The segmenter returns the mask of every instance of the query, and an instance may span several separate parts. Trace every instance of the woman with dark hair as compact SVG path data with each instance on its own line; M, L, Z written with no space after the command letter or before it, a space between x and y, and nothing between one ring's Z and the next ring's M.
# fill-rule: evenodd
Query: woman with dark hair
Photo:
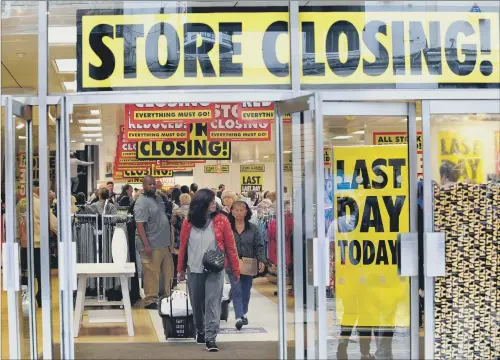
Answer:
M118 198L117 202L120 207L127 207L131 205L132 201L133 191L133 187L129 184L124 184L122 188L122 192Z
M180 197L182 193L180 189L178 188L173 188L171 193L171 197L172 201L177 207L181 207Z
M228 217L234 235L239 256L242 262L249 263L254 267L253 271L264 272L266 260L263 241L258 227L249 222L252 216L252 212L248 204L243 201L237 201L232 205L231 212ZM240 266L240 271L242 272L239 283L229 271L228 274L231 281L231 288L236 321L235 327L240 331L243 325L248 325L248 319L247 315L253 278L258 273L252 273L252 269L249 273L244 274L246 267Z
M197 344L205 343L208 351L215 352L219 350L215 341L220 325L221 305L224 282L224 271L216 272L206 272L203 262L203 258L206 252L219 250L225 254L225 268L230 264L235 281L239 281L240 274L238 256L235 241L231 227L227 217L216 212L215 196L214 192L208 189L200 189L194 196L190 205L188 216L181 229L178 263L178 281L184 280L186 269L188 274L188 289L193 311L194 320L197 331Z

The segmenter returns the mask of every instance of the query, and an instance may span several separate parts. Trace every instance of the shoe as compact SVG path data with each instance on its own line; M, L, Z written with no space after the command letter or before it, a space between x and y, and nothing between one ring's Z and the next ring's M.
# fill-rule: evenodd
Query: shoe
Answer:
M249 323L248 319L246 316L242 318L243 326L247 326Z
M145 306L145 309L152 310L156 310L158 309L158 305L156 302Z
M238 331L240 331L243 325L243 320L240 318L238 318L236 322L235 326Z
M210 352L218 352L219 350L218 346L217 346L215 341L213 340L206 342L206 349Z
M375 358L375 356L371 354L366 354L368 355L363 355L361 356L361 360L374 360Z
M196 342L198 344L205 344L205 334L203 333L197 333Z

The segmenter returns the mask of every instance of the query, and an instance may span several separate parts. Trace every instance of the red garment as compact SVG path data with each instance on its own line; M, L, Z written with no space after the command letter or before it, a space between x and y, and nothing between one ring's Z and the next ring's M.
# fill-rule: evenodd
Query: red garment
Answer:
M217 214L213 219L213 227L216 240L218 246L225 254L225 269L228 265L228 261L230 262L232 271L235 276L240 276L239 261L235 240L231 226L226 216L222 214ZM187 251L187 247L192 225L185 218L180 235L180 246L179 251L177 272L185 272L187 265L186 259Z
M293 215L288 211L285 215L285 259L287 267L293 263L292 253L293 241ZM268 228L269 250L269 261L273 264L277 265L277 249L276 228L277 226L275 218L270 223Z

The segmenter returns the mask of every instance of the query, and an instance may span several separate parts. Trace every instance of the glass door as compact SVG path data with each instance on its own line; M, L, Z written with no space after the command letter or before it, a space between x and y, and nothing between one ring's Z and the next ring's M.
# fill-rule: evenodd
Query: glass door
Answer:
M323 123L324 145L326 234L330 245L329 274L330 297L328 301L328 359L360 359L419 359L419 299L417 213L417 187L422 175L420 170L421 146L416 103L324 102L323 107Z
M425 358L445 359L454 358L486 359L498 357L499 345L498 310L500 306L498 284L500 224L498 206L500 199L500 107L499 101L476 100L472 101L424 101L422 105L423 112L424 162L425 290Z
M60 115L56 117L56 169L58 209L58 246L57 246L59 257L58 265L59 275L59 286L60 344L61 358L66 359L74 359L73 318L73 293L76 288L76 247L72 237L71 222L71 185L70 160L70 114L72 110L66 106L66 97L62 97L58 105L58 111Z
M276 103L276 164L277 182L278 256L279 272L280 350L280 358L287 358L287 347L289 339L294 345L295 351L294 358L299 359L327 358L326 321L327 259L328 249L325 239L324 225L323 142L321 104L319 97L316 93ZM287 274L292 283L292 287L287 293L286 286ZM288 172L292 174L290 183L285 183L284 174ZM287 295L292 295L293 303L287 306ZM290 309L294 317L289 322L286 315Z
M3 289L7 291L9 358L37 357L37 318L36 314L37 288L40 284L40 280L35 281L36 268L40 258L35 255L39 250L35 240L34 227L34 201L33 170L34 166L33 147L33 107L11 97L5 97L5 212L5 241L2 253Z

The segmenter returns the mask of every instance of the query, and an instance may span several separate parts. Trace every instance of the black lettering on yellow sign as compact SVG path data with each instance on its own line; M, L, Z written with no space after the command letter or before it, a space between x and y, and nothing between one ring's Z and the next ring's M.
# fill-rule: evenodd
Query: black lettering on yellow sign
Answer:
M265 172L265 165L263 164L256 164L252 165L240 165L240 172Z
M229 165L205 165L204 168L204 173L229 173Z
M379 240L375 242L370 240L339 240L337 243L340 253L341 260L341 264L346 264L347 258L352 265L373 265L371 264L380 265L397 265L397 259L396 240Z
M94 10L82 10L77 12L78 36L78 91L88 91L133 88L285 85L290 84L289 34L288 13L286 9L252 8L253 11L217 12L217 8L197 9L196 13L177 14L173 13L157 14L128 10L126 14L119 10L113 13ZM304 85L427 83L497 83L500 74L499 43L499 21L497 12L397 12L393 11L365 12L343 12L334 7L324 8L320 11L300 11L299 26L304 35L300 40L302 62L301 81Z
M241 185L241 192L256 191L261 192L263 187L263 175L258 173L242 173L241 175L240 173Z
M171 170L162 170L150 168L151 169L143 170L125 170L122 172L123 176L123 178L144 178L146 175L150 175L157 178L160 177L160 178L165 177L173 177L173 171Z
M138 142L136 156L140 160L164 160L168 159L175 160L231 160L231 143L222 141L209 141L207 135L207 124L191 124L190 140L186 141L152 141Z
M386 187L388 183L388 176L385 170L387 168L392 168L393 178L393 182L392 186L395 188L401 188L401 181L397 181L402 177L402 169L406 164L406 159L401 158L389 159L380 158L373 161L370 168L370 172L374 174L372 177L381 177L381 181L372 180L370 183L370 177L368 173L368 169L365 159L360 159L356 160L354 169L352 173L352 180L350 183L345 181L345 164L344 160L337 160L337 177L341 179L341 181L337 183L337 190L357 189L361 186L365 189L382 189Z

